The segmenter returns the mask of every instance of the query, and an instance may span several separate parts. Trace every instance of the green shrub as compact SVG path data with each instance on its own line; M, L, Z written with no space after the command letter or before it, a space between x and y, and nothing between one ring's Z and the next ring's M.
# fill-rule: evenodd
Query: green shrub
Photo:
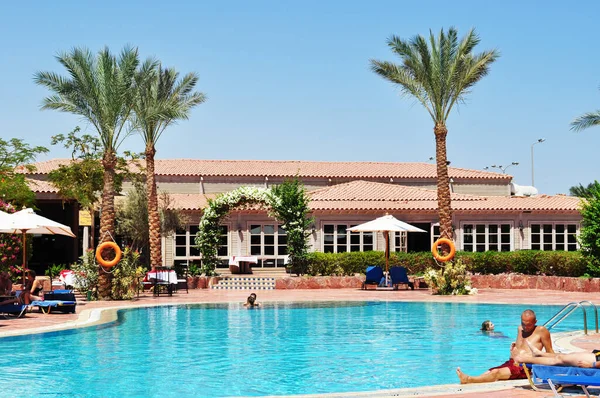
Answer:
M461 261L469 272L483 274L496 274L514 272L532 275L549 275L579 277L585 275L589 265L581 252L564 252L560 251L552 252L523 250L512 252L483 252L479 253L465 252L457 252L456 259ZM385 268L384 252L370 251L368 252L331 253L309 253L307 257L307 274L312 276L321 275L352 275L365 272L367 266L378 266ZM430 252L420 252L406 253L401 252L397 253L390 253L389 266L404 266L410 275L423 275L427 269L438 268Z
M434 294L443 295L465 295L477 293L477 290L471 287L471 282L466 265L459 259L452 262L448 262L443 269L439 268L436 269L432 268L427 269L424 273L424 279L427 284L432 290Z
M137 291L139 279L145 274L145 269L140 266L140 253L132 249L129 247L125 247L122 258L112 271L113 275L112 286L112 299L117 300L125 300L132 299Z

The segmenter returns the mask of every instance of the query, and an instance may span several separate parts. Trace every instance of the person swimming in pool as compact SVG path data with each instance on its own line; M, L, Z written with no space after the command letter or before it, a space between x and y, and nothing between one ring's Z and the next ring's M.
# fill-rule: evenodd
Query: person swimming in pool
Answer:
M495 326L492 321L488 320L487 320L482 323L481 328L482 329L480 329L482 333L489 336L489 337L496 338L509 338L506 336L501 332L494 331L495 327Z
M572 366L590 368L600 368L600 350L594 350L590 352L556 353L543 352L527 342L527 344L531 352L530 354L520 354L515 357L515 361L520 362L553 366Z
M249 307L259 307L260 305L261 304L256 301L257 296L255 293L251 293L248 297L246 303L244 303L244 306Z
M521 325L518 327L517 340L511 344L509 360L499 366L491 368L484 373L478 376L470 376L461 371L460 367L456 368L456 372L461 384L492 382L501 380L526 379L527 377L523 368L518 363L515 358L530 351L527 342L539 350L545 349L546 353L554 353L550 333L544 326L536 326L537 320L534 311L530 310L525 310L521 316Z

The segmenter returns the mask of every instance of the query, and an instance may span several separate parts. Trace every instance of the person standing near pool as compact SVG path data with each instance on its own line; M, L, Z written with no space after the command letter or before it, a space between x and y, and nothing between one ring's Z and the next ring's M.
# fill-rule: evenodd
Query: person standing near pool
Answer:
M543 349L548 353L554 353L550 333L545 327L536 325L537 320L534 311L528 309L523 312L521 316L521 324L518 328L517 340L511 344L510 353L510 359L501 365L490 369L484 373L478 376L470 376L462 372L460 368L455 369L461 384L492 382L502 380L523 379L527 378L523 368L515 361L515 357L530 352L528 344L539 350Z

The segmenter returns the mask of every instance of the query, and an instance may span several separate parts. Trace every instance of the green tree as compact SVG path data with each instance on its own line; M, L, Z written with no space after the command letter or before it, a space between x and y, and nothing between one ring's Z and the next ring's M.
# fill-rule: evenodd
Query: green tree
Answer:
M33 207L35 200L35 194L31 189L28 184L24 174L15 172L17 168L21 167L30 172L35 171L35 167L29 163L35 161L37 155L48 152L47 148L40 146L32 147L21 139L13 138L8 141L0 138L0 198L4 201L11 204L17 208L24 207Z
M146 185L142 178L133 180L133 189L126 194L125 201L119 206L117 206L117 218L116 229L117 233L125 238L134 251L141 252L140 261L146 266L150 265L150 258L147 253L150 246L148 207ZM160 226L163 233L167 233L172 232L183 227L187 221L184 215L179 211L171 207L171 199L167 193L162 193L160 198L159 205Z
M179 120L188 119L191 109L206 100L204 94L193 91L198 81L196 74L190 73L178 80L179 75L173 68L164 68L148 61L141 69L137 76L137 83L138 93L135 104L135 128L140 132L145 144L146 176L149 225L150 259L152 268L162 264L161 237L161 227L155 173L155 164L156 144L167 127Z
M404 95L413 97L424 106L434 122L434 131L436 146L438 209L442 237L452 238L452 215L447 160L446 139L448 131L446 123L454 104L462 102L475 84L488 74L491 65L499 56L499 52L495 49L476 54L472 52L481 40L474 30L470 30L459 42L457 30L451 27L446 33L442 28L437 36L431 31L428 39L419 35L407 41L393 35L387 42L390 49L401 58L403 64L399 65L385 61L371 60L371 67L373 72L398 86Z
M303 274L307 272L308 268L308 239L310 235L310 225L314 222L313 218L308 217L309 209L309 200L304 187L297 177L294 179L285 181L281 184L273 187L271 191L271 207L278 220L283 222L282 228L287 232L287 243L290 262L290 269L297 274Z
M34 79L36 83L49 89L53 94L44 99L42 109L51 109L78 115L88 122L97 131L103 151L102 164L104 171L101 210L100 228L101 242L110 241L110 234L114 235L115 227L114 183L116 171L118 148L131 129L130 123L136 92L134 83L139 63L138 52L136 48L125 47L117 58L106 47L95 56L88 50L83 48L75 48L69 53L62 53L57 56L58 62L65 67L68 75L62 76L53 72L37 72ZM99 279L99 293L101 299L110 297L111 290L109 273L101 273Z
M583 223L579 238L582 252L588 261L588 270L591 276L600 276L600 183L595 181L589 192L589 196L582 200L581 205L581 211Z
M571 196L575 196L583 198L591 197L591 193L594 187L599 188L600 188L600 186L597 181L590 183L585 187L581 184L577 185L579 186L574 186L570 187L569 192Z
M576 118L575 120L571 122L571 130L578 132L585 129L595 126L600 126L600 110L596 110L595 112L590 112L586 113L581 116Z
M62 165L49 173L49 179L59 191L59 195L66 199L72 199L77 201L81 207L89 212L91 221L90 243L89 247L93 248L95 239L95 207L103 188L103 178L104 172L101 161L101 146L98 138L85 134L79 137L80 127L76 128L66 135L60 134L52 136L51 145L63 144L65 148L72 149L72 162Z

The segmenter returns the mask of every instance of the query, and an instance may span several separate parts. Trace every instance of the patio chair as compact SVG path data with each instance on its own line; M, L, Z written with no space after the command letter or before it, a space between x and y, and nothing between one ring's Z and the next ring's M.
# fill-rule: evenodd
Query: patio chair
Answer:
M189 293L187 280L188 278L188 268L187 266L183 268L181 277L178 274L177 283L175 287L177 292L181 290L185 289L186 293Z
M363 283L362 288L365 289L367 288L367 285L373 285L378 286L381 281L384 275L383 272L382 268L378 266L368 266L366 270L366 278L364 282Z
M411 288L409 289L414 290L414 282L409 281L406 268L400 266L396 266L390 268L389 272L391 280L392 285L395 291L397 290L399 285L406 284L406 289Z
M600 369L592 368L569 367L557 366L532 365L532 379L535 384L547 383L553 391L555 397L561 397L559 393L558 385L573 385L580 386L583 390L586 396L590 396L587 386L600 386Z

